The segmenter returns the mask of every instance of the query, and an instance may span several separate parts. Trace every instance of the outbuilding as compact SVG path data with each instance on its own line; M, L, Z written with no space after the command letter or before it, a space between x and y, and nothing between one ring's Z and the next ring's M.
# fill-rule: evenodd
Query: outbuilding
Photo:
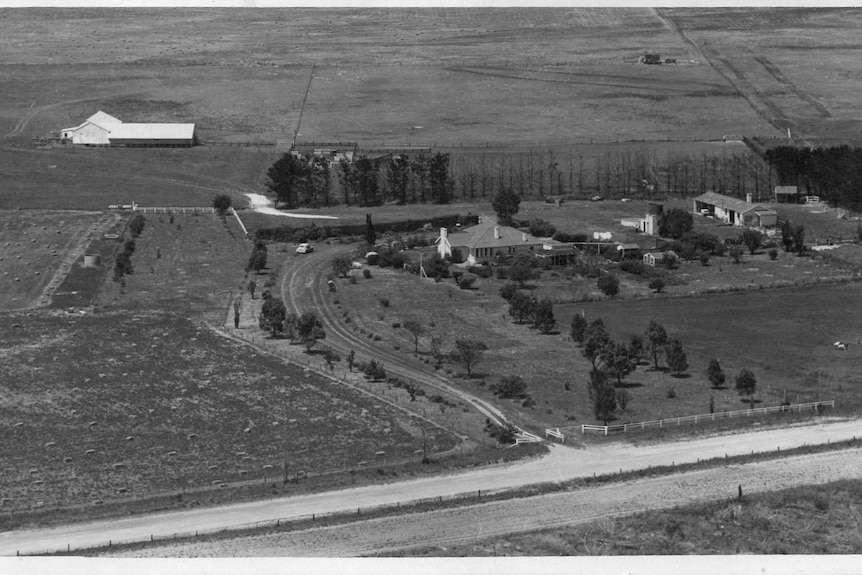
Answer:
M144 147L190 147L196 144L195 123L126 123L100 110L78 126L61 130L62 139L75 145L96 146Z
M739 226L772 227L777 226L777 212L765 206L753 203L751 199L751 194L747 195L746 200L734 198L713 192L707 192L694 198L694 211L699 214L717 219L724 222Z
M512 227L500 225L485 216L481 216L478 224L449 235L441 229L441 236L438 240L438 251L442 253L448 250L452 254L457 252L461 259L471 264L496 262L501 257L521 254L536 255L544 251L553 252L553 247L546 250L545 246L553 246L562 244L554 240L538 238ZM441 244L448 246L442 248Z

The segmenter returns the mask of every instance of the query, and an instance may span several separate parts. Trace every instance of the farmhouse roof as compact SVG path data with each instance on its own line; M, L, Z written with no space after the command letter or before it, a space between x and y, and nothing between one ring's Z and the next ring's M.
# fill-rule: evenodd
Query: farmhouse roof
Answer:
M195 124L191 123L120 123L110 127L110 140L189 140L193 138Z
M485 248L502 247L525 244L532 245L553 245L559 243L553 240L542 240L512 227L499 225L493 222L486 222L465 229L448 236L451 247Z
M640 246L635 243L621 243L617 245L617 250L622 251L626 251L639 250Z
M711 205L742 214L751 211L764 212L770 209L758 204L752 204L740 199L734 198L713 192L707 192L695 198L695 201L702 203Z

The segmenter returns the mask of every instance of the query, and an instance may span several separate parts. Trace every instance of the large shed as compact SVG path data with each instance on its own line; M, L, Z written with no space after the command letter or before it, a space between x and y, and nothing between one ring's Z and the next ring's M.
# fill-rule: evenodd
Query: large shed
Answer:
M190 147L196 144L195 123L126 123L100 110L78 126L61 130L62 139L76 145L99 146L147 147Z
M752 203L749 195L746 200L734 198L713 192L707 192L694 198L694 212L703 215L713 217L724 222L739 226L773 227L777 225L777 212L763 205Z

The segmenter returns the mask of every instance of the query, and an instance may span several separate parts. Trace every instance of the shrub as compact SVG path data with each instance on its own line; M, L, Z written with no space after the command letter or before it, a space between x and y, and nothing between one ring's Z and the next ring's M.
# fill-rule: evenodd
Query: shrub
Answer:
M493 273L492 269L488 266L470 266L467 271L481 278L486 279L490 278Z
M572 234L567 233L559 231L553 235L553 239L560 242L565 243L582 243L588 241L588 236L582 233Z
M772 260L776 260L778 256L778 250L773 247L768 250L768 255L771 261Z
M529 233L536 237L551 237L555 235L557 229L553 225L545 221L540 218L536 218L529 223Z
M382 307L387 308L390 306L390 302L389 298L379 298L379 302Z
M643 275L646 271L647 266L641 260L631 259L625 259L620 263L620 268L624 271L637 275Z
M213 207L219 215L224 216L231 207L232 205L232 200L230 196L223 194L219 194L214 197L213 202Z
M366 268L364 268L362 272L363 276L365 279L369 279L372 278L372 273L370 269Z
M648 287L653 290L657 293L661 293L665 286L665 281L661 278L656 278L651 280Z
M358 282L358 280L356 276L355 275L351 275L349 278L349 283L352 284L357 284Z
M134 238L140 235L144 229L145 223L145 219L142 214L138 213L131 220L129 224L129 228L131 232L132 237Z

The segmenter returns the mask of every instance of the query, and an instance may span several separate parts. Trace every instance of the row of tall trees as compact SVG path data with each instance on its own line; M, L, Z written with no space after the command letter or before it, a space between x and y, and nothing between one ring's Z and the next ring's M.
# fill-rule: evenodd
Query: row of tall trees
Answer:
M770 149L766 152L765 157L776 173L779 185L795 185L809 194L818 196L832 205L857 211L862 210L862 148L852 147L845 145L825 148L799 148L788 146L783 146Z
M331 162L324 157L285 154L271 166L267 174L267 190L276 197L278 205L286 208L327 206L334 204L372 206L390 202L401 204L426 203L444 204L453 201L467 201L493 198L502 189L511 190L523 199L541 199L549 196L661 198L669 196L684 196L712 191L743 197L750 192L757 198L769 195L776 180L776 172L754 154L740 153L722 155L681 153L658 155L645 150L617 150L587 157L571 152L565 156L552 150L540 150L521 153L466 153L454 155L443 152L375 158L360 156L351 161Z

